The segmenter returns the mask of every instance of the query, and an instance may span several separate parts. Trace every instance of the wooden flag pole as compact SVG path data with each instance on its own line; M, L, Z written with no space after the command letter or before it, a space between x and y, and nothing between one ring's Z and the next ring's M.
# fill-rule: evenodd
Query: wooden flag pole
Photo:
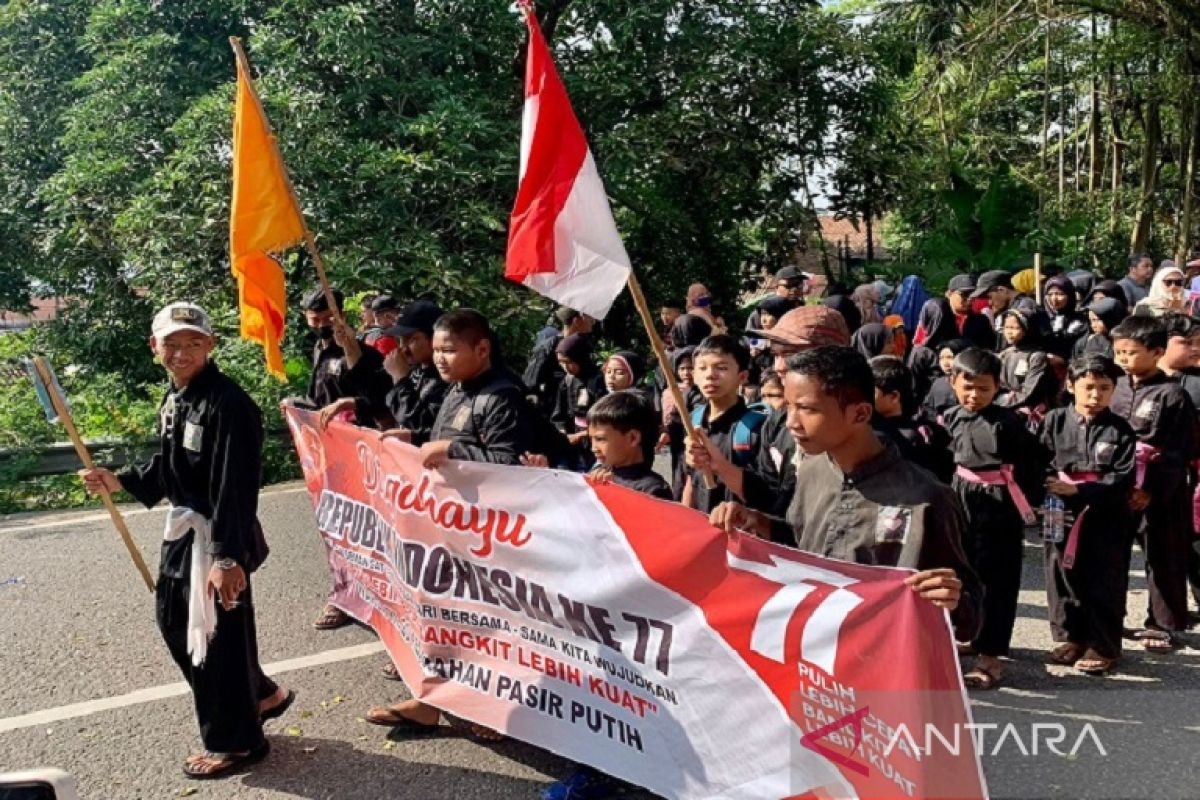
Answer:
M1035 288L1035 297L1038 307L1041 308L1043 300L1042 297L1042 256L1041 252L1036 252L1034 258Z
M665 346L656 328L652 314L636 277L631 269L627 282L632 298L649 337L659 365L666 378L670 393L678 410L688 438L693 437L694 429L687 408L686 402L678 385L675 373L665 350ZM706 486L709 490L716 488L716 482L711 472L706 472L704 476Z
M39 375L59 419L63 424L84 467L90 470L95 468L91 455L78 432L64 398L60 394L52 374L42 357L35 357L32 362ZM100 495L113 523L121 537L130 556L141 575L147 587L151 592L155 592L155 583L141 554L136 546L121 514L107 491L102 489Z
M269 134L268 138L274 155L279 163L289 195L301 222L305 247L315 267L319 282L325 295L329 307L338 323L344 324L343 315L337 304L320 254L313 235L301 210L296 193L285 163L280 153L277 141L254 84L247 57L244 52L240 38L236 37L228 37L241 71L245 76L250 94Z

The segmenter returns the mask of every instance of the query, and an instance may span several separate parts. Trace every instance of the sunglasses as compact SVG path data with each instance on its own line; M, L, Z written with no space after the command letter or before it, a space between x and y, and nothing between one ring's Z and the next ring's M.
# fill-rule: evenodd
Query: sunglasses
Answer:
M1171 287L1180 287L1184 286L1184 279L1164 279L1163 282L1164 286Z

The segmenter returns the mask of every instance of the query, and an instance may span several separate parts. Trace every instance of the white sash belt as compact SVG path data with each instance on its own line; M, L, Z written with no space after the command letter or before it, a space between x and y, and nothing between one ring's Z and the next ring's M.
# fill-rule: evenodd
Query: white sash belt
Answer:
M213 558L209 552L210 538L210 520L191 508L172 506L166 518L163 541L172 542L183 538L189 530L194 532L191 555L190 576L189 609L187 632L187 649L194 666L200 667L205 660L208 644L215 632L217 619L214 593L208 588L208 577L213 564Z

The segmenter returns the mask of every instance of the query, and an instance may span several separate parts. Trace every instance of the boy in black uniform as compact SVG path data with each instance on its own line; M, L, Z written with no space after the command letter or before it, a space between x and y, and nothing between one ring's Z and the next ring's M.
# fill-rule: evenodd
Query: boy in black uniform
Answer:
M1187 567L1192 531L1187 475L1188 464L1194 457L1196 411L1183 388L1159 369L1158 362L1167 347L1167 331L1160 319L1134 315L1120 324L1112 331L1115 359L1126 375L1119 380L1111 404L1112 411L1129 422L1139 440L1136 451L1135 487L1130 506L1137 515L1136 537L1145 554L1149 604L1144 630L1134 635L1148 651L1167 652L1177 646L1173 633L1187 629Z
M1169 339L1166 352L1159 362L1160 368L1180 384L1200 414L1200 321L1193 317L1181 315L1169 315L1166 319ZM1193 462L1190 476L1192 483L1192 522L1194 535L1189 553L1188 578L1193 598L1200 605L1200 476L1196 473L1200 464Z
M800 550L855 563L918 569L905 582L924 599L951 612L958 638L970 638L978 628L980 589L961 548L962 513L951 491L925 471L903 460L895 446L882 443L870 426L874 381L866 358L851 348L825 346L789 357L785 385L788 430L807 457L797 466L797 480L786 521L730 502L721 504L710 516L711 523L728 531L739 529L778 541L786 534Z
M262 731L262 720L280 716L294 700L262 673L258 658L253 602L249 576L262 564L269 552L256 513L261 474L262 423L260 410L246 393L207 359L214 344L209 316L193 303L172 303L154 317L150 344L172 379L160 409L160 451L147 463L117 475L104 468L79 471L89 492L125 490L149 508L165 497L171 504L161 552L160 573L156 589L158 625L172 655L192 689L205 752L188 758L183 767L188 777L199 779L220 777L265 757L270 749Z
M950 438L945 429L934 421L923 418L917 410L913 389L913 375L901 358L894 356L878 356L869 360L875 384L873 427L880 436L895 443L904 458L928 470L940 481L949 484L953 476L954 465L950 447Z
M673 500L671 486L652 469L656 436L659 428L657 415L652 407L636 394L629 392L618 392L601 398L588 412L588 435L597 466L593 474L597 477L660 499Z
M420 455L425 469L439 469L450 459L520 466L530 455L531 448L546 453L545 443L533 441L538 432L554 430L547 420L537 420L525 397L524 387L504 369L498 356L495 334L484 316L473 309L459 309L442 315L433 326L433 362L442 379L450 386L433 425L429 440L420 446ZM442 713L435 707L411 698L398 704L371 708L366 716L367 722L421 734L437 728ZM479 738L492 741L503 737L482 725L472 724L469 729Z
M964 677L965 684L971 688L992 689L1002 677L1001 657L1007 655L1015 622L1020 584L1024 543L1023 526L1036 521L1027 496L1040 492L1044 475L1036 444L1022 419L1013 411L992 403L999 389L1000 361L996 354L973 347L954 357L951 383L960 404L944 414L945 426L952 439L956 470L952 485L966 514L967 525L964 545L969 561L984 584L983 628L967 650L979 656L974 666Z
M691 419L698 440L711 442L724 458L738 468L744 468L753 461L759 445L759 431L766 417L762 412L750 410L741 395L741 385L747 379L750 359L748 350L731 336L721 334L707 337L693 353L695 382L707 402L693 410ZM707 513L731 496L725 486L719 484L713 489L707 488L704 474L691 469L691 459L689 454L687 478L684 485L683 504Z
M314 345L312 370L306 394L307 401L315 408L324 409L344 397L348 400L338 411L347 411L354 408L353 397L382 398L386 393L388 385L386 374L382 370L382 356L377 350L362 343L347 325L340 331L335 319L342 311L344 296L339 290L333 290L334 299L337 304L337 316L330 307L324 292L318 286L302 300L307 325L318 333L318 342Z
M1047 491L1061 497L1075 519L1063 542L1045 541L1045 564L1050 623L1054 640L1060 644L1051 652L1051 660L1091 674L1103 674L1112 668L1121 653L1121 638L1128 581L1127 554L1132 543L1132 519L1127 500L1134 483L1136 437L1128 423L1108 409L1121 370L1108 358L1093 353L1073 360L1068 376L1075 405L1050 411L1044 421L1039 439L1052 458L1046 483Z
M386 406L397 427L384 433L385 437L397 438L419 447L428 441L436 418L449 387L433 365L432 337L434 324L443 312L432 300L417 300L404 309L394 326L385 330L388 334L397 338L401 345L384 357L384 368L394 383L385 398Z

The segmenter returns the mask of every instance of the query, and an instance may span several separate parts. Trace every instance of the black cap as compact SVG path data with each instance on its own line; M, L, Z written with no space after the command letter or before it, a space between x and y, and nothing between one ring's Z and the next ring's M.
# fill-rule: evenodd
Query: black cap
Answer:
M384 335L399 337L410 335L417 332L423 332L428 336L432 336L434 324L443 313L439 306L433 301L426 299L421 299L410 304L403 309L395 325L383 330Z
M376 312L385 311L393 311L401 309L401 305L397 299L393 296L388 294L383 294L378 296L371 302L370 306L371 310Z
M318 286L313 289L304 296L301 301L303 310L308 311L320 312L330 310L327 299L322 287ZM339 289L333 289L332 292L339 311L343 308L344 300L344 295Z
M969 275L965 274L961 274L953 277L949 283L948 291L952 292L967 291L973 291L976 286L976 281Z
M972 295L972 298L979 298L984 296L990 292L993 288L1013 288L1011 274L1003 270L992 270L983 273L980 277L975 290Z

